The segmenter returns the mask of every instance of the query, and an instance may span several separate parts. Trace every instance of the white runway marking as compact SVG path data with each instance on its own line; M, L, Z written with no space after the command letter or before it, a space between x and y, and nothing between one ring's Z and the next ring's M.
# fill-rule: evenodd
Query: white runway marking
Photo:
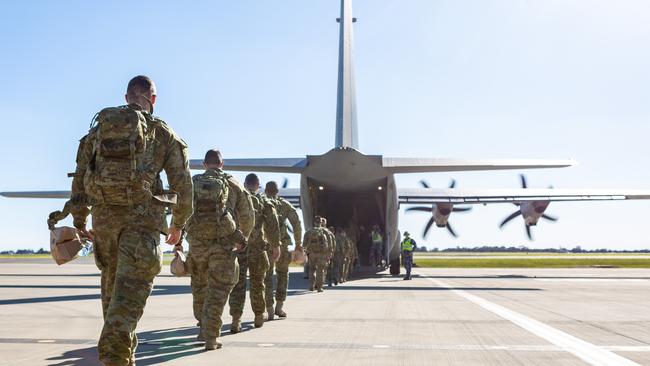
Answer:
M572 278L554 279L549 278L545 279L543 278L533 279L537 281L548 282L647 282L647 279L607 279L595 278L591 279L585 278L580 278L570 279Z
M449 285L439 280L431 278L426 278L438 286L449 289L457 295L511 322L545 340L576 356L589 364L597 366L640 366L639 364L616 354L610 351L592 344L561 331L541 322L518 313L462 290L454 289Z

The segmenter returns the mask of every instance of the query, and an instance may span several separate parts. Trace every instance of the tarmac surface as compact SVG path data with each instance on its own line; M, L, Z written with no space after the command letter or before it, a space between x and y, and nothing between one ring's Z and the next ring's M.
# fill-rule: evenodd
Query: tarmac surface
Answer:
M207 352L195 340L197 332L191 310L189 279L172 277L167 266L158 278L138 328L140 343L137 352L137 365L373 365L650 365L650 269L414 269L415 276L410 282L382 273L333 287L320 294L306 291L307 283L297 271L291 274L290 295L285 305L289 318L267 322L262 329L252 329L253 316L248 307L244 316L244 332L232 336L228 330L230 318L225 310L224 349ZM0 265L0 365L97 365L96 341L102 326L98 271L93 264L72 263L59 267L52 263L3 260Z

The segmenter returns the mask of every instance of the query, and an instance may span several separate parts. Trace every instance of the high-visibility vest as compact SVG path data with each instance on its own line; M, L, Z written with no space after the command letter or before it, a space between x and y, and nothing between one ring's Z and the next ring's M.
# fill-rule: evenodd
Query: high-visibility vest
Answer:
M382 238L381 234L377 231L373 231L372 234L372 241L375 242L382 242Z
M406 238L402 241L401 246L402 251L406 251L410 252L413 251L414 247L414 244L412 239L410 238Z

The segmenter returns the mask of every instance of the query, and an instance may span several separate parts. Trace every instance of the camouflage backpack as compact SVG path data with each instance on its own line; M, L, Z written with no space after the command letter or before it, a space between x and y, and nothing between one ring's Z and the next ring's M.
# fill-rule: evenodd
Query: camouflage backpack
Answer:
M310 253L323 253L327 252L327 240L323 231L319 228L312 228L306 232L303 245Z
M105 108L97 114L93 122L96 126L89 135L89 142L92 147L92 158L84 177L85 192L91 205L102 204L121 206L131 206L149 201L153 195L152 188L156 180L156 174L151 171L153 157L154 137L154 129L149 124L146 113L126 106Z
M194 213L191 219L188 229L188 233L193 236L217 238L232 234L237 227L232 214L227 208L227 204L229 192L229 185L228 181L229 175L220 171L209 171L203 174L198 174L193 177L194 192L193 196L194 206Z

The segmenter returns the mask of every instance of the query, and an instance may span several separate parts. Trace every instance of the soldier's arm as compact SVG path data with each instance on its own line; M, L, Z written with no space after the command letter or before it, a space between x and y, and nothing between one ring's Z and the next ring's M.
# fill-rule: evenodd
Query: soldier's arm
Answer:
M254 206L249 195L246 191L243 186L231 178L229 181L229 187L233 192L235 200L234 204L235 218L238 228L246 239L250 236L255 224Z
M83 137L80 141L77 153L76 162L76 167L71 188L70 211L73 217L73 226L79 229L85 229L87 222L87 218L90 213L90 208L88 204L85 192L84 177L89 163L92 158L92 144L88 142L90 133Z
M166 174L170 189L177 194L177 203L172 206L172 226L182 230L193 212L193 185L190 171L187 150L187 145L179 138L171 133L167 142L168 148L163 167Z
M271 247L280 247L280 232L277 212L272 205L269 204L264 206L266 211L264 218L265 222L263 223L264 227L264 231L266 235L266 239L268 240Z
M289 206L289 213L287 218L291 225L293 232L294 240L296 245L296 249L302 245L302 231L301 222L298 214L295 208L287 201L283 201L283 205L284 204Z

